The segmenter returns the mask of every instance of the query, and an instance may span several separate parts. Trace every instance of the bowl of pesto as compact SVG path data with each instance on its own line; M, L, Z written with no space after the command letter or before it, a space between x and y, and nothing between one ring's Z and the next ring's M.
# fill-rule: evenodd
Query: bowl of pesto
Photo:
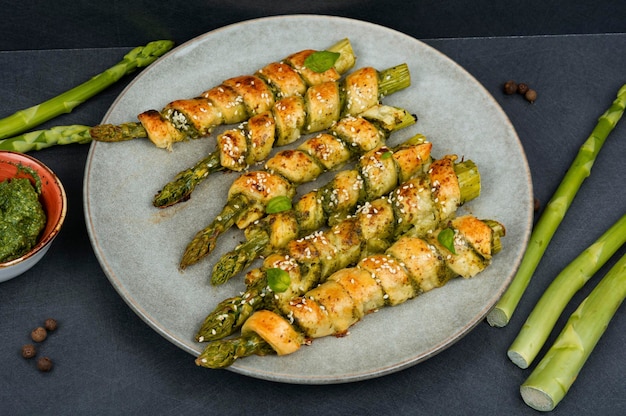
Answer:
M41 260L58 234L66 217L67 199L63 186L58 177L44 164L31 156L17 152L0 151L0 282L9 280L27 271Z

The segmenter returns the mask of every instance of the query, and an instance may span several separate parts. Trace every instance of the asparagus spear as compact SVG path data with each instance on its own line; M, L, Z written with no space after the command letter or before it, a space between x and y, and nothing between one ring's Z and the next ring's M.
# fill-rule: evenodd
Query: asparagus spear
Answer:
M554 194L546 206L544 211L535 225L531 236L530 241L518 270L506 292L488 315L487 320L491 326L502 327L507 325L530 281L535 270L556 230L561 222L584 180L590 175L592 167L607 137L623 115L626 105L626 83L619 90L616 98L608 109L600 116L597 124L586 141L582 145L577 155Z
M217 140L220 145L218 149L199 161L192 167L179 173L157 193L153 199L153 206L161 208L168 207L188 199L195 188L206 178L213 173L229 168L235 170L241 170L250 164L261 161L265 154L254 154L252 149L267 148L268 152L273 146L287 144L293 141L302 133L312 133L320 130L312 127L310 123L304 123L297 129L281 129L276 127L270 131L271 138L263 138L268 136L267 127L268 123L275 122L282 117L283 112L270 111L253 117L248 123L244 123L237 129L224 132ZM410 83L410 73L406 64L403 64L380 71L377 77L377 93L371 97L367 97L372 104L378 100L408 87ZM353 104L364 99L355 97L351 95L337 100L342 106L343 113L352 113L363 111L358 108L352 109ZM287 119L296 120L307 116L314 119L318 117L316 112L300 116L295 112L283 115ZM274 108L286 107L291 109L292 105L283 104L292 100L288 97L277 102ZM246 143L234 145L227 140L232 137L240 137L245 138ZM326 99L325 95L310 93L311 100ZM367 73L372 68L363 68L350 75L356 78L360 72ZM367 85L356 90L359 94L366 95ZM260 146L255 143L260 142L262 137L266 145ZM258 125L264 126L259 130L251 128ZM363 76L363 82L367 83L369 79ZM327 107L330 105L322 102L322 105ZM234 148L242 149L235 153ZM289 136L288 140L280 136ZM314 86L310 91L316 90ZM303 105L302 111L307 107ZM260 121L255 123L256 118Z
M447 156L432 163L428 175L415 177L404 183L390 194L365 204L354 216L345 219L324 232L316 232L289 243L286 248L267 257L262 268L250 271L247 276L248 288L243 294L228 299L219 304L205 319L196 336L199 341L220 339L238 330L252 312L264 307L268 308L276 303L300 294L322 281L331 273L356 262L361 257L386 250L397 236L407 233L417 236L425 236L431 233L436 227L452 218L461 202L477 196L480 189L480 177L476 168L465 169L465 162L454 163L455 156ZM273 293L264 270L291 265L293 274L289 289L280 293ZM440 186L434 186L435 181L439 182Z
M63 145L75 143L82 144L91 142L91 137L89 133L90 126L76 125L59 126L44 130L31 131L15 137L5 139L0 141L0 150L7 150L20 152L24 153L35 150L39 150L56 145Z
M626 241L626 214L565 268L559 274L544 293L527 319L518 335L508 350L508 355L512 362L524 369L530 365L544 344L556 322L558 318L576 292L581 289L584 285L611 257Z
M21 133L62 114L71 112L74 108L111 85L124 76L133 72L138 68L144 67L150 64L173 47L173 42L168 40L159 40L134 49L124 56L122 60L117 64L87 81L55 97L35 106L17 112L5 118L0 120L0 139L4 139Z
M570 317L562 331L544 357L519 389L525 403L536 410L545 411L551 411L557 406L567 393L574 382L583 366L626 296L626 254L615 264Z
M286 355L298 350L304 339L313 339L331 335L341 335L368 313L381 307L398 305L425 292L444 285L455 276L470 278L484 270L490 263L489 259L500 250L500 239L504 230L501 224L493 221L481 221L471 216L463 216L453 221L457 231L452 247L443 247L436 236L448 227L437 230L427 238L405 236L397 240L386 252L361 259L357 266L336 271L322 284L302 295L291 299L282 311L262 310L254 313L242 326L242 336L210 342L196 360L197 365L209 368L222 368L232 364L235 359L260 353L266 355L269 345L278 355ZM468 241L482 240L481 248L477 249Z
M268 201L279 196L293 198L297 184L313 181L322 173L348 161L353 152L362 152L370 150L381 144L391 132L407 127L415 123L415 118L403 109L387 106L377 106L366 111L359 117L347 116L332 126L331 132L335 134L319 135L309 139L300 145L297 149L280 152L266 162L266 171L247 172L235 180L229 191L228 200L220 214L206 227L196 233L183 254L180 264L182 269L201 260L214 249L217 239L223 232L235 224L242 229L263 216Z
M140 122L128 122L125 129L118 129L113 125L101 125L93 127L91 133L93 140L111 142L130 140L139 137L147 137L159 148L171 149L174 142L197 138L207 135L215 126L242 122L257 113L263 112L273 104L275 98L303 94L307 87L331 80L335 80L354 66L356 58L349 39L343 39L327 49L337 57L331 67L313 70L309 68L307 59L315 58L317 51L305 50L294 53L280 62L271 63L252 75L236 77L226 80L221 84L204 92L198 97L190 99L173 101L160 111L148 110L138 115Z

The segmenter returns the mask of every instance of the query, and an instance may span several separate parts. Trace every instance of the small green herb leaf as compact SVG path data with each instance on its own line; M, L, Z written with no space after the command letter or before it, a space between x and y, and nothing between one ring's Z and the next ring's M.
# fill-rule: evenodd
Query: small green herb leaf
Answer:
M391 151L387 151L382 154L381 159L383 160L390 159L388 158L392 157L392 153Z
M447 249L452 253L456 254L454 246L454 242L455 234L454 230L450 228L444 228L438 235L438 241Z
M266 270L266 275L269 287L273 291L278 293L283 292L288 289L291 282L289 274L285 271L279 268L270 268Z
M271 214L289 210L292 208L292 202L290 198L286 196L278 196L271 199L268 203L266 207L266 213Z
M335 63L340 56L340 54L336 52L324 51L317 51L308 56L305 60L304 65L311 70L315 72L320 73L332 68Z

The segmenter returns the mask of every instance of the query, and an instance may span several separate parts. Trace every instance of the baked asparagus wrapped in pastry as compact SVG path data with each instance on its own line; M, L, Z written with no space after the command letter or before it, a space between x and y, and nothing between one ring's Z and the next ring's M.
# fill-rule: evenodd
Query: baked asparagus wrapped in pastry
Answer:
M407 64L400 65L379 71L371 67L361 68L349 74L340 81L323 83L310 87L305 94L282 98L270 109L252 117L248 121L217 136L217 149L199 161L192 167L180 172L154 196L153 205L160 208L164 208L188 199L196 186L213 173L226 169L241 171L253 164L264 160L268 157L274 146L283 146L294 142L304 134L315 133L327 129L341 117L348 115L355 116L376 105L384 97L406 88L410 85L410 73Z
M285 310L284 306L293 298L301 295L325 280L328 276L339 269L353 265L361 258L383 252L400 236L407 233L418 236L430 236L438 226L453 219L459 206L477 197L480 192L480 174L472 161L455 162L457 156L449 155L432 162L427 173L408 180L388 195L364 204L355 215L347 218L324 231L317 231L301 238L290 241L285 248L266 257L261 268L251 270L246 276L247 289L244 293L224 300L206 317L196 335L198 342L220 339L235 332L255 310L263 308ZM289 271L288 282L280 291L276 292L273 271L278 269Z
M184 268L200 260L212 251L219 236L235 224L242 230L265 214L267 204L276 197L293 198L298 185L314 180L324 172L338 167L350 160L355 156L374 149L384 143L389 135L394 131L415 124L415 117L403 109L384 105L377 105L356 116L347 116L332 125L327 133L322 133L308 139L295 149L285 150L279 152L267 161L264 170L246 172L234 181L229 190L227 202L219 215L206 227L195 235L183 254L179 267Z
M210 342L196 360L197 365L212 368L223 368L229 366L237 359L255 354L264 355L272 353L283 355L294 353L304 344L308 344L314 339L331 335L344 336L350 327L369 313L385 306L399 305L421 294L442 286L455 277L472 278L485 269L491 262L493 256L501 250L501 238L505 232L503 225L493 220L482 220L470 215L464 215L447 222L424 237L408 235L401 237L382 254L375 254L362 258L355 267L341 269L331 274L325 282L301 295L290 299L279 309L265 309L254 312L244 323L239 337ZM289 276L293 275L293 269L287 262L283 262L282 272ZM452 239L446 236L451 233Z
M148 137L157 147L171 149L174 142L201 137L209 134L214 127L224 124L232 124L241 122L256 114L269 110L277 99L298 95L304 95L308 87L330 81L335 81L354 66L356 58L349 39L343 39L326 50L335 57L334 63L328 67L317 68L316 61L321 54L324 59L328 54L309 49L297 52L278 62L270 63L252 75L244 75L231 78L193 98L173 101L160 111L154 110L145 111L138 116L139 122L131 122L120 125L105 124L93 127L90 132L93 140L113 142L128 140L141 137Z
M246 241L238 245L235 249L221 257L214 266L211 278L212 284L222 284L241 271L260 256L264 256L284 248L289 241L306 235L326 225L333 225L354 212L358 206L387 194L402 183L415 176L426 172L431 162L432 143L428 142L423 135L418 134L395 148L382 145L360 157L354 169L340 171L325 185L302 196L291 210L291 203L282 211L269 214L245 228Z

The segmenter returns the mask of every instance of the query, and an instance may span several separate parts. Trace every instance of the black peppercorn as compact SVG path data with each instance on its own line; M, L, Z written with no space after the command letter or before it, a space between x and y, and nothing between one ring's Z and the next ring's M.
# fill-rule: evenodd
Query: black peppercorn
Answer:
M505 94L510 95L514 94L517 91L518 87L514 80L510 80L504 83L504 92Z
M537 94L535 90L531 89L529 89L524 95L525 98L528 102L533 103L537 98Z
M57 326L57 322L55 319L49 318L45 320L44 325L44 326L47 331L52 331L56 330Z
M42 342L46 339L47 335L47 332L45 328L41 327L36 327L31 333L31 337L33 341L38 342Z
M52 361L47 357L42 357L38 359L37 363L37 367L40 371L45 372L47 372L51 370L53 366Z
M27 344L23 346L22 345L21 353L23 357L28 359L32 358L36 356L36 348L31 344Z
M521 83L517 85L517 91L520 95L524 95L529 89L528 85L524 83Z

